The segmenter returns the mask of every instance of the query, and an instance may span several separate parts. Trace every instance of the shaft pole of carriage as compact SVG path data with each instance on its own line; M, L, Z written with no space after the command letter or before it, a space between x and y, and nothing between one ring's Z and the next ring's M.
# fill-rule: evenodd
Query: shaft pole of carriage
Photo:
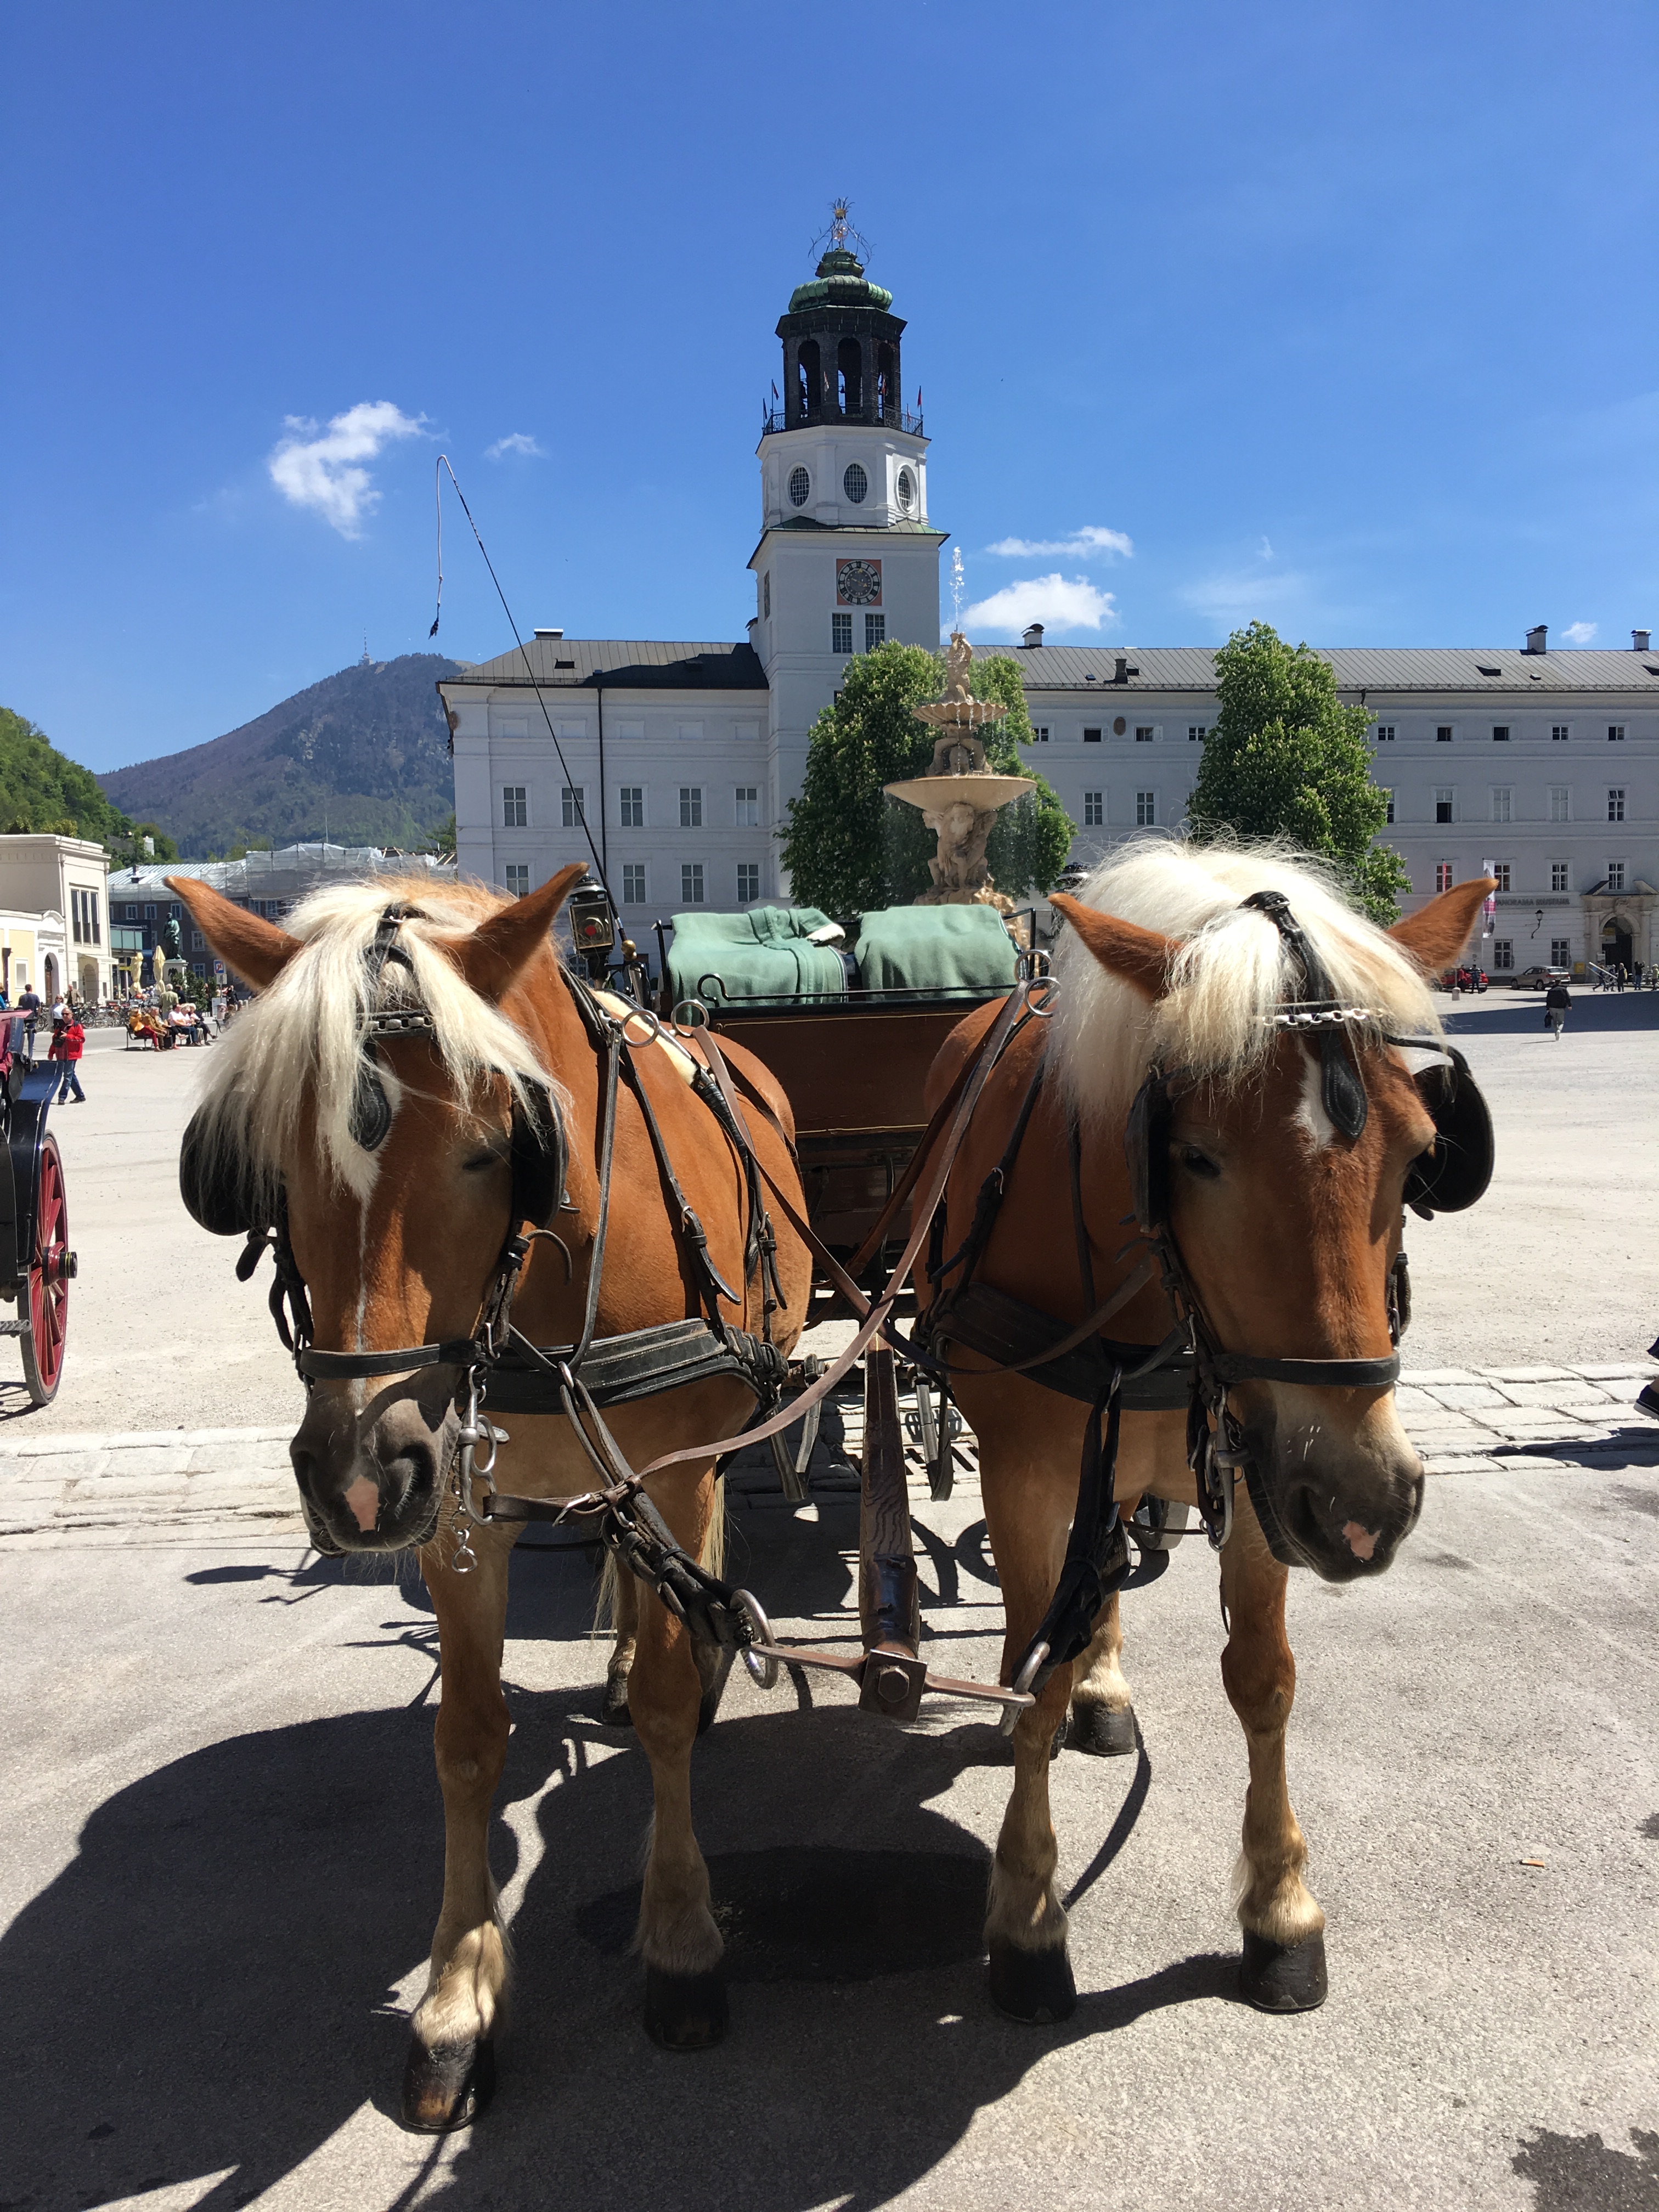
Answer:
M860 1611L866 1657L861 1677L860 1708L899 1720L915 1719L926 1680L926 1666L919 1658L920 1627L919 1591L909 1510L902 1436L899 1420L895 1352L878 1341L866 1353L865 1424L860 1530Z

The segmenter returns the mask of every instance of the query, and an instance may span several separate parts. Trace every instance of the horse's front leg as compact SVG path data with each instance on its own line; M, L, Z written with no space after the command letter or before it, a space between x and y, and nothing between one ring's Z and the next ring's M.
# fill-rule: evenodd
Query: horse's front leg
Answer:
M1327 1989L1322 1911L1302 1879L1307 1849L1287 1790L1285 1744L1295 1688L1295 1662L1285 1630L1285 1605L1288 1571L1273 1558L1241 1486L1237 1519L1220 1562L1230 1635L1222 1658L1223 1683L1246 1735L1249 1771L1241 1856L1234 1879L1244 1944L1240 1988L1247 1999L1260 2008L1281 2012L1312 2008L1323 2002Z
M653 2039L666 2049L689 2051L719 2040L726 2025L727 2006L721 1961L724 1945L712 1915L707 1869L692 1827L689 1765L705 1689L692 1639L650 1588L640 1586L635 1652L628 1680L628 1702L637 1735L651 1763L654 1812L635 1941L646 1967L645 2025ZM700 1557L714 1504L713 1469L700 1474L678 1474L653 1480L650 1494L680 1544L694 1558Z
M442 1689L434 1733L437 1770L446 1811L445 1894L433 1942L427 1993L413 2018L401 2101L404 2124L423 2131L440 2131L465 2124L482 2113L494 2087L494 2027L507 1978L507 1947L495 1916L495 1890L488 1863L488 1830L493 1799L505 1761L509 1730L501 1669L512 1534L474 1530L471 1544L478 1562L470 1573L458 1574L451 1565L459 1536L447 1513L437 1536L420 1554L422 1573L434 1602L440 1632Z
M612 1559L607 1561L606 1579L608 1583L613 1640L602 1694L600 1717L605 1725L621 1727L629 1726L629 1680L636 1650L641 1585L634 1575Z
M1068 1747L1097 1756L1123 1755L1136 1750L1135 1721L1131 1692L1121 1665L1123 1638L1119 1592L1114 1591L1104 1606L1088 1650L1074 1665L1070 1717L1066 1741Z

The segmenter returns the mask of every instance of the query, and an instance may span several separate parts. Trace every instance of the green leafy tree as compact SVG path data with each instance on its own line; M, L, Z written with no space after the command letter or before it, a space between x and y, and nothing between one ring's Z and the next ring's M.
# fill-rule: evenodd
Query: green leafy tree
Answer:
M886 798L883 786L926 771L936 734L911 712L943 689L943 659L922 648L890 642L848 662L840 693L813 725L801 795L790 803L788 824L781 834L782 854L796 898L843 919L911 900L927 887L935 840L918 811ZM1074 828L1047 781L1039 777L1036 790L1001 815L988 843L988 863L997 886L1014 896L1032 889L1047 890L1066 860ZM1003 773L1032 773L1018 755L1032 739L1017 663L1001 655L975 663L971 687L975 696L999 698L1012 708L1006 720L984 730L988 765Z
M1373 780L1365 732L1373 718L1364 707L1340 703L1333 669L1303 644L1291 648L1268 623L1256 622L1234 633L1216 655L1218 708L1188 807L1190 833L1197 842L1233 837L1250 842L1279 836L1335 865L1367 915L1384 927L1398 917L1398 895L1411 889L1408 872L1397 852L1374 841L1387 820L1387 794Z
M0 816L8 834L53 834L101 841L113 854L131 834L131 823L106 797L90 772L54 748L39 726L9 708L0 708Z

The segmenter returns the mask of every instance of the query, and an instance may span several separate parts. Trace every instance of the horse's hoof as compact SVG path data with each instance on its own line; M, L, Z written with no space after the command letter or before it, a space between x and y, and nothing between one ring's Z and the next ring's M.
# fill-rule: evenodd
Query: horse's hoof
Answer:
M624 1672L606 1676L602 1693L600 1719L602 1725L622 1728L631 1727L632 1720L628 1698L628 1677Z
M723 1972L719 1969L700 1974L676 1974L647 1965L646 1972L645 2027L653 2041L666 2051L686 2052L705 2050L722 2039L728 2022L728 2007Z
M404 2127L417 2132L442 2133L467 2125L483 2116L496 2085L493 2039L428 2047L411 2036L403 2081L401 2114Z
M1035 1951L1004 1942L993 1942L989 1954L989 1990L994 2002L1004 2014L1033 2025L1053 2025L1068 2018L1076 2007L1076 1986L1065 1944Z
M1240 1978L1241 1993L1249 2003L1265 2011L1284 2013L1317 2008L1328 1994L1323 1934L1314 1934L1295 1946L1285 1947L1247 1929L1243 1933L1243 1947Z
M1068 1747L1095 1756L1111 1757L1134 1753L1137 1748L1136 1726L1133 1707L1111 1708L1096 1701L1085 1701L1073 1705L1067 1736Z

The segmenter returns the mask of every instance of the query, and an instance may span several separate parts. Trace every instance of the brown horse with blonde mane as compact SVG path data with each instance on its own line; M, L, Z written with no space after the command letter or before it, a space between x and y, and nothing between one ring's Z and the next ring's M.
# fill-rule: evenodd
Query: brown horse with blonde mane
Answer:
M1092 1407L1024 1374L996 1371L962 1294L961 1255L971 1249L994 1326L1013 1302L1069 1329L1119 1296L1110 1336L1155 1347L1170 1337L1180 1291L1233 1364L1289 1368L1297 1380L1237 1379L1224 1391L1229 1500L1219 1575L1228 1632L1222 1680L1247 1738L1249 1781L1237 1884L1244 1994L1266 2009L1303 2009L1325 1995L1324 1915L1303 1877L1307 1850L1287 1793L1285 1746L1296 1680L1284 1611L1291 1564L1335 1582L1381 1574L1418 1518L1425 1478L1393 1405L1404 1208L1445 1143L1410 1061L1432 1057L1441 1033L1427 980L1463 946L1489 879L1455 887L1386 933L1358 915L1325 875L1278 854L1146 843L1099 868L1077 898L1053 901L1071 927L1058 952L1053 1018L1025 1024L988 1081L951 1174L920 1334L944 1360L978 1447L985 1513L1006 1611L1004 1682L1031 1648L1061 1575ZM1136 1739L1115 1589L1078 1663L1056 1665L1015 1729L1016 1780L995 1852L987 1928L993 1994L1006 2011L1035 2021L1063 2018L1075 2002L1048 1791L1051 1747L1060 1727L1085 1750L1131 1751ZM1144 1496L1188 1507L1199 1502L1187 1410L1133 1411L1122 1411L1115 1493L1126 1516ZM940 1100L982 1042L997 1010L981 1009L954 1032L930 1076L930 1104ZM1168 1102L1149 1124L1152 1157L1133 1188L1125 1127L1144 1084ZM1309 1362L1339 1362L1370 1386L1321 1387ZM1309 994L1305 969L1320 976L1323 1013L1285 1013ZM1462 1194L1438 1204L1468 1204L1486 1183L1479 1163Z
M216 952L260 994L223 1042L186 1145L187 1198L214 1228L280 1231L308 1318L307 1407L290 1449L313 1541L327 1553L418 1551L441 1633L442 1691L434 1740L446 1819L445 1884L425 1996L413 2019L403 2097L405 2122L423 2130L456 2126L481 2111L493 2084L493 2033L508 1973L486 1837L509 1733L501 1674L509 1557L518 1526L463 1522L453 1478L461 1435L454 1359L416 1366L398 1348L446 1352L474 1334L511 1231L546 1209L551 1232L532 1243L513 1297L511 1322L534 1346L571 1344L581 1332L600 1219L605 1062L549 933L580 866L516 902L477 888L385 882L319 891L280 928L185 878L171 883ZM720 1325L786 1353L805 1325L811 1270L805 1244L779 1220L774 1267L756 1261L753 1192L738 1149L691 1084L697 1065L646 1017L599 1001L631 1042L632 1079L620 1084L595 1336L606 1340L714 1312ZM647 1969L647 2027L667 2047L692 2049L715 2039L726 2020L719 1936L690 1812L690 1748L722 1678L656 1593L629 1584L627 1708L650 1763L655 1804L636 1940ZM608 1407L604 1420L629 1464L731 1435L751 1416L757 1393L731 1370ZM537 1500L589 1492L593 1471L562 1416L514 1413L509 1449L514 1491ZM686 1553L702 1554L717 1511L713 1453L652 1478L649 1495ZM750 1116L752 1143L774 1184L804 1206L788 1142L790 1104L760 1064L731 1047L726 1057L763 1109ZM526 1199L554 1134L562 1138L563 1189ZM360 1369L380 1352L382 1371L331 1379L327 1361Z

